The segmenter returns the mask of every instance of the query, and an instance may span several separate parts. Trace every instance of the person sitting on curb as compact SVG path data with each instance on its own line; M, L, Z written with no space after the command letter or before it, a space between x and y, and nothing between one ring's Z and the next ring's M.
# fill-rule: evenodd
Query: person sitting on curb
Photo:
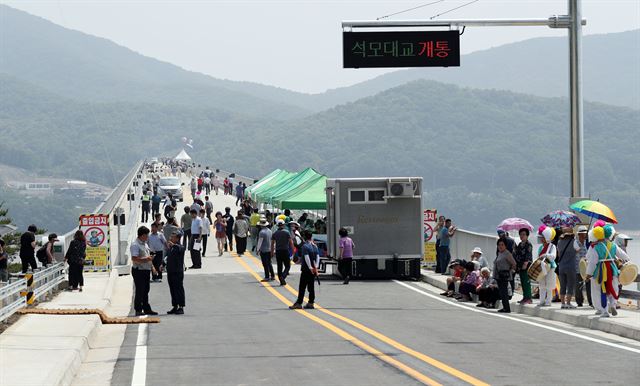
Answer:
M460 296L459 300L463 302L471 301L471 295L476 293L476 287L480 284L479 271L476 270L476 264L470 261L463 264L465 272L465 276L460 284L459 289Z
M485 267L480 270L480 278L481 282L476 289L480 302L475 306L479 307L490 308L494 308L496 301L500 298L497 283L495 279L491 276L491 272L489 268Z
M459 295L455 290L455 283L462 281L463 277L464 270L462 265L464 261L457 259L449 264L449 268L453 271L452 276L447 278L446 283L447 281L447 290L439 295L450 297L453 297Z

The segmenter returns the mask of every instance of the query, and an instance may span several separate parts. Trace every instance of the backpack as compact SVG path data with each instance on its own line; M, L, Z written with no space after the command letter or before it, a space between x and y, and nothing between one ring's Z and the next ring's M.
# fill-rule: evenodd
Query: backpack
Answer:
M48 257L46 251L46 249L49 243L45 243L44 245L40 247L36 253L36 257L41 263L46 264L48 261Z

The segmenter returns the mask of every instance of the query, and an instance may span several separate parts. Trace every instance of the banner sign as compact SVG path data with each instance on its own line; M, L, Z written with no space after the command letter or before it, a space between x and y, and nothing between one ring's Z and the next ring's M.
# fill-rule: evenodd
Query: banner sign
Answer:
M435 264L436 260L436 238L435 229L437 222L437 209L425 209L423 212L423 220L424 250L423 263L428 264Z
M394 32L343 32L343 68L352 68L441 67L460 67L460 44L458 31L396 31Z
M89 214L80 216L80 229L83 233L86 239L86 255L84 269L86 271L108 271L111 269L110 258L110 235L109 214Z

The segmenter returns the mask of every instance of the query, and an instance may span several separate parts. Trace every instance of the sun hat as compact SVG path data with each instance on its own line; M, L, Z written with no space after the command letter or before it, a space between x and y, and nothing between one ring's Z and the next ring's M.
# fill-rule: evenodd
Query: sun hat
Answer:
M289 221L289 226L295 226L300 227L300 224L299 223L295 221L291 221L290 223Z
M476 252L482 255L483 253L480 247L476 247L470 252L475 253L476 253Z
M269 222L265 219L267 218L261 218L258 224L260 226L269 226Z
M588 228L586 226L582 225L580 225L577 230L577 233L588 233Z

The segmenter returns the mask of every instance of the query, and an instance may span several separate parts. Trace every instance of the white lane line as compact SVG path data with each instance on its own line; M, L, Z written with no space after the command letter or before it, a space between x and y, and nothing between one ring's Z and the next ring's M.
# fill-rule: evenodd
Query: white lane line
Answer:
M147 358L147 335L148 323L140 323L138 329L138 333L134 360L134 364L131 385L134 386L145 386L146 382Z
M489 312L473 308L441 298L440 296L434 295L417 288L411 285L395 280L394 282L420 294L450 305L467 310L471 312L475 312L494 317L507 319L518 322L560 333L581 339L597 343L619 349L629 351L635 353L640 354L640 349L637 349L614 343L568 331L539 323L506 315Z

